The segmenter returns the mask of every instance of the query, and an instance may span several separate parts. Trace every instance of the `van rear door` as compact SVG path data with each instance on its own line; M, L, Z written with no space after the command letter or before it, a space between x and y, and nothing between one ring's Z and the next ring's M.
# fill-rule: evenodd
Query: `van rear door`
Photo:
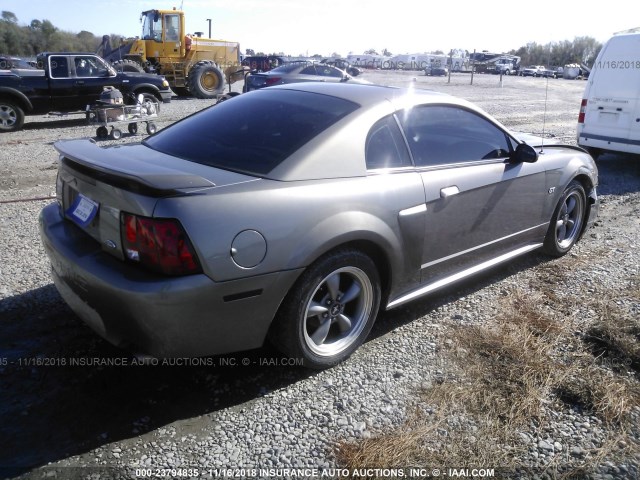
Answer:
M579 134L578 143L582 146L625 152L640 153L640 34L613 36L603 48L597 59L591 72L585 92L586 107L583 100L584 116L584 124L578 127Z

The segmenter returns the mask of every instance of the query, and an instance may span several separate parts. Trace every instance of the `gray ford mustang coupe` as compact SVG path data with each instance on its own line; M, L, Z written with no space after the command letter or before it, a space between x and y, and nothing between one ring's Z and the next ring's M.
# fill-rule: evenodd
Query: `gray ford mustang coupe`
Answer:
M63 298L86 323L110 342L138 353L160 357L205 356L261 347L267 339L287 355L300 359L311 368L325 368L348 357L366 338L380 309L391 309L538 248L555 257L567 253L598 214L597 170L592 158L579 147L551 145L536 149L469 102L439 93L369 85L308 83L274 87L244 94L187 117L137 144L102 148L89 139L58 141L59 163L56 202L45 207L40 214L41 237L51 262L54 282Z

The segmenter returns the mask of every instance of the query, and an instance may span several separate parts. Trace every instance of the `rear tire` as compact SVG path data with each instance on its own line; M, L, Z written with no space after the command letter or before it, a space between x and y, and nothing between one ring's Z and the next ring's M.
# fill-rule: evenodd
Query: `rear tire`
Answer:
M196 65L190 70L188 78L189 90L194 97L202 99L210 99L214 98L224 90L224 79L222 71L212 63L204 63L206 64Z
M22 109L16 104L11 101L3 100L0 99L0 131L8 132L13 131L17 131L21 129L24 123L25 115Z
M579 239L583 229L583 225L586 213L586 197L584 189L581 183L575 180L567 186L560 199L552 217L544 242L543 251L550 256L559 257L565 255Z
M127 59L117 60L112 64L116 71L123 72L145 73L145 71L141 64L133 60Z
M316 369L328 368L346 359L361 345L368 335L377 315L380 303L381 291L379 275L374 263L367 255L355 250L346 249L329 253L315 262L303 273L285 299L274 321L269 336L271 342L279 349L292 358L300 359L305 366Z

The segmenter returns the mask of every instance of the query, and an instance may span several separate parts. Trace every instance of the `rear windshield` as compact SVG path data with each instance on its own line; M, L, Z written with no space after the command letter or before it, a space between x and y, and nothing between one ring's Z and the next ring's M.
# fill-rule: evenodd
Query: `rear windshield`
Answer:
M157 151L201 164L259 176L267 174L300 147L331 125L358 108L357 104L338 98L320 94L287 90L265 89L240 95L188 117L160 131L142 143Z

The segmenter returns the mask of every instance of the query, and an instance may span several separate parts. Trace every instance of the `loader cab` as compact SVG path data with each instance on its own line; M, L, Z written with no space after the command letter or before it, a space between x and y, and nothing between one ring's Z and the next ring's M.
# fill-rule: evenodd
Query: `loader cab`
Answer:
M184 15L182 11L174 10L150 10L142 13L141 19L142 23L142 39L145 43L146 56L157 59L163 57L167 58L183 57L185 53Z

